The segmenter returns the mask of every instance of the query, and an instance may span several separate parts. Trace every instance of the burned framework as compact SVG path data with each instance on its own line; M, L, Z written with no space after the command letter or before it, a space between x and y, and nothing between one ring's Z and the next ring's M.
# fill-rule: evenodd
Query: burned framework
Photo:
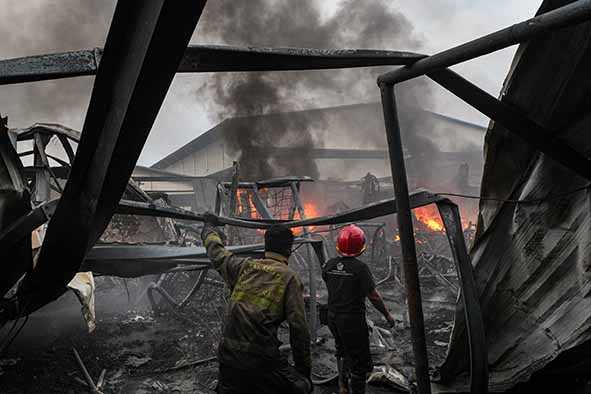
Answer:
M19 310L6 303L3 318L9 320L28 313L59 296L64 290L67 282L79 268L84 258L98 252L94 244L115 212L201 221L201 215L172 208L158 208L149 203L120 201L138 156L175 72L311 69L381 65L400 65L407 66L379 78L397 200L384 201L334 216L286 222L291 227L343 223L376 217L397 212L403 252L420 393L431 392L424 346L421 304L410 209L435 202L440 209L461 279L462 301L456 322L465 323L465 330L456 325L447 363L448 380L470 369L472 392L485 392L489 386L488 371L489 358L480 298L487 282L477 285L461 234L459 215L453 203L440 197L427 194L408 195L393 85L421 75L426 75L487 115L504 129L519 136L528 145L585 179L589 179L589 159L567 141L556 137L555 129L579 130L586 125L584 113L576 113L578 121L575 125L563 125L556 119L548 119L540 124L518 105L509 101L510 95L499 101L446 68L456 64L520 42L536 42L550 53L559 52L551 45L576 36L582 42L588 35L588 21L591 15L591 1L545 2L538 17L434 56L395 52L387 52L248 49L202 47L187 50L186 45L205 2L198 2L190 6L163 1L146 4L118 4L104 51L79 52L3 62L0 67L3 84L98 73L79 147L61 198L30 210L27 206L28 196L6 136L2 148L7 175L3 181L14 197L3 202L19 217L3 217L0 239L3 248L16 263L3 268L15 278L21 276L13 270L15 265L28 266L26 236L41 222L49 220L48 232L35 268L18 288ZM267 228L268 222L221 217L223 223L240 227ZM49 265L48 261L57 260L57 248L66 238L73 246L66 257L59 250L59 266ZM468 369L457 352L467 339L470 362ZM481 223L480 238L491 235L489 223ZM131 33L133 25L148 22L148 28ZM572 65L572 71L586 64L579 57ZM72 211L81 212L78 220L67 213ZM150 77L157 74L159 83L155 85ZM531 160L542 160L529 151ZM529 61L526 48L522 60ZM565 48L559 55L569 56ZM99 155L107 160L92 160ZM514 69L514 79L521 70ZM114 112L113 103L120 109ZM142 56L128 56L133 52Z

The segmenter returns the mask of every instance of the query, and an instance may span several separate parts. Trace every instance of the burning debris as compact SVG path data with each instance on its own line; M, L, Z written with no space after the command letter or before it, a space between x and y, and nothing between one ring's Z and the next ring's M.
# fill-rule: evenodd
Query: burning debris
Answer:
M238 48L188 45L206 2L118 2L104 50L58 54L0 62L0 82L11 83L97 74L82 135L60 126L40 124L26 130L8 130L4 118L0 125L0 247L3 256L0 309L0 373L9 383L0 382L1 392L64 390L175 391L212 391L216 384L214 345L220 341L229 292L226 283L212 273L212 249L219 248L222 261L228 254L260 260L267 248L261 234L279 223L297 232L290 258L290 269L306 288L297 298L301 330L310 332L313 362L310 378L319 388L339 377L334 362L334 343L323 322L327 292L320 272L335 250L335 233L352 222L365 231L368 245L363 258L373 269L384 299L400 313L395 319L386 315L391 331L373 310L367 314L372 354L378 366L370 380L422 393L439 392L535 391L564 384L565 370L587 382L589 330L587 235L589 161L586 155L588 114L587 84L590 1L544 1L536 18L435 56L400 52ZM129 179L175 73L179 71L254 71L236 75L230 82L218 73L210 80L218 101L231 115L244 116L239 134L225 137L242 158L230 181L217 184L216 195L202 197L215 203L215 214L188 211L149 197ZM305 0L298 8L285 1L259 0L242 4L222 0L205 9L206 23L198 33L217 35L224 42L237 41L242 21L249 22L241 39L275 45L341 46L344 42L378 47L395 37L397 44L418 45L409 21L379 0L368 2L342 1L331 16L321 18L315 2ZM320 171L309 155L320 143L313 132L327 121L291 123L280 114L289 106L300 108L291 92L339 93L339 79L368 97L362 86L366 71L312 74L303 70L388 65L407 66L379 75L386 137L369 135L365 138L387 146L393 178L379 179L369 173L360 182L309 182ZM467 203L456 204L446 197L470 198L469 168L462 163L451 184L462 189L458 193L408 192L418 187L431 186L449 192L427 165L443 153L430 139L415 105L427 95L429 85L413 83L395 91L394 86L424 74L492 118L479 210ZM527 40L518 53L499 101L448 69L455 64ZM76 292L93 323L93 292L96 296L97 326L92 338L78 327L66 327L71 279L85 272L88 280ZM275 122L250 125L243 120L275 112ZM199 235L204 226L216 247L203 248ZM218 225L230 229L228 249L223 248ZM64 158L46 149L52 139L62 145ZM270 154L273 146L294 147L282 158ZM253 306L281 301L266 297L249 299ZM281 340L293 339L285 326L277 328ZM31 150L16 150L16 142L31 141ZM293 176L260 180L264 177L288 174ZM405 163L416 175L408 179ZM472 263L465 246L472 243ZM280 70L294 73L261 74ZM277 352L291 349L278 345Z
M424 207L418 208L414 211L414 215L421 224L431 231L440 232L444 230L444 227L439 214L435 205L431 205Z

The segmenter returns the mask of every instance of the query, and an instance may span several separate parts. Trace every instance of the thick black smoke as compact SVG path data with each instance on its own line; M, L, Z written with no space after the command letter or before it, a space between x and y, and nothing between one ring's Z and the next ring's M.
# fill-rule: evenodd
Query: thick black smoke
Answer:
M317 177L318 173L314 160L309 156L310 148L321 147L321 142L314 139L312 131L316 128L328 127L325 120L298 116L295 122L292 116L274 116L272 121L260 121L259 115L285 112L322 106L380 100L375 80L378 74L385 69L374 69L260 73L214 74L199 94L214 94L215 111L222 118L241 116L247 117L228 128L226 138L229 148L240 155L241 173L250 178L260 178L284 175L306 175ZM319 7L320 0L219 0L208 3L197 31L198 40L241 46L336 48L357 48L418 50L422 43L414 32L411 23L402 13L394 10L388 0L346 0L339 2L329 17L324 17ZM400 90L399 98L406 145L413 156L437 150L435 146L423 136L421 113L415 109L420 105L429 106L430 94L428 87L420 81L409 84ZM359 135L359 130L350 130L351 135L366 144L370 139L376 147L384 148L384 129L372 131L370 135ZM294 157L276 157L273 149L279 145L288 145L296 150Z
M411 23L386 0L341 0L328 17L320 11L321 0L210 0L196 32L197 42L263 46L296 46L326 48L347 47L420 50L421 41L414 32ZM379 100L375 79L383 69L304 72L225 74L211 74L198 97L212 102L209 108L218 120L238 116L248 116ZM83 0L10 0L3 4L0 49L0 58L6 58L103 46L115 6L116 0L87 1ZM272 121L247 119L228 135L229 148L241 153L243 173L255 178L291 174L318 176L314 161L309 157L310 147L322 147L322 142L315 139L312 131L329 127L324 119L287 116L275 116ZM57 122L76 128L81 127L92 88L92 77L77 78L6 86L0 88L0 113L9 116L10 127L23 127L35 122ZM433 150L424 133L421 114L410 110L401 113L404 122L405 142L411 154L416 155ZM419 82L399 90L399 101L403 108L415 108L420 97L422 106L429 107L430 91ZM361 139L366 147L369 140L378 148L384 148L383 128L359 137L359 130L349 130L352 141ZM273 148L280 144L294 148L290 155L277 158Z
M28 1L10 0L2 3L2 24L0 24L0 58L7 58L74 50L103 46L115 6L116 0L62 0ZM81 124L90 96L92 85L92 77L30 83L1 87L0 100L0 112L9 116L9 126L27 126L34 122L61 122L77 127ZM9 113L5 112L7 108L11 109Z

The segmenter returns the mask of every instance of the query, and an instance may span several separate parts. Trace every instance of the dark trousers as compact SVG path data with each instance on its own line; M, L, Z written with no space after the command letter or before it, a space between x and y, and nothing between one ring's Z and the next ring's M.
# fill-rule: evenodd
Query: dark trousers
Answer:
M308 394L309 390L307 380L290 365L285 362L275 367L263 370L259 369L254 370L240 369L234 368L220 363L219 371L217 393L220 394L248 394L252 393L267 394Z
M342 358L344 362L344 368L345 374L350 374L352 392L364 392L365 387L366 373L373 371L373 365L370 352L369 343L369 333L365 317L365 313L340 313L328 312L328 326L335 340L337 358Z

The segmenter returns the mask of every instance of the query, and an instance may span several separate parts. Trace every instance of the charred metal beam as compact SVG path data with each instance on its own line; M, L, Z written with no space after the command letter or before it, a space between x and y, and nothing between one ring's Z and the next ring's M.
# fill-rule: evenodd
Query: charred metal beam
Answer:
M229 191L228 190L229 196L228 211L226 212L227 216L232 217L236 215L238 199L239 198L237 189L238 190L240 182L239 180L240 170L239 162L235 161L233 163L233 171L232 180L230 184Z
M254 204L255 208L259 214L263 219L272 219L273 215L270 211L267 206L262 200L258 192L259 191L255 189L251 191L252 195L252 200Z
M0 61L0 85L39 81L82 76L95 75L98 69L102 54L102 49L96 47L95 49L31 56L4 60Z
M59 200L55 199L44 203L20 217L0 233L0 245L3 250L10 250L9 247L10 247L20 240L30 235L32 231L50 220L57 206Z
M212 267L204 247L181 247L157 245L99 245L91 249L80 269L84 271L92 271L98 274L113 275L127 277L131 277L168 272L175 270L195 270L201 267ZM229 246L226 248L237 255L245 256L261 257L264 252L264 244L255 244L251 245ZM305 244L314 245L321 241L298 238L294 241L294 245ZM322 261L322 256L317 257Z
M261 71L278 71L347 68L392 65L405 65L412 64L423 56L411 52L376 50L354 49L324 49L302 48L268 48L217 46L198 45L188 47L178 72Z
M367 220L396 213L395 199L387 199L359 208L352 209L338 214L296 221L268 220L247 220L222 217L218 217L222 224L255 229L264 229L269 228L271 224L280 222L293 227L333 225ZM0 233L0 243L17 241L38 227L46 223L53 217L59 200L55 199L42 204L38 206L27 214L21 217ZM117 214L139 215L157 217L165 217L180 220L203 222L203 215L175 207L163 207L148 203L125 200L121 200L116 210ZM415 208L446 200L440 196L423 191L409 195L411 208Z
M529 118L518 109L494 97L454 72L448 69L438 70L427 74L430 78L490 118L502 125L510 132L520 137L528 144L586 179L591 179L591 160L581 154L558 138L556 133L546 129Z
M71 173L53 218L49 225L36 268L25 280L19 290L19 297L24 298L26 308L25 313L34 310L65 292L65 286L77 271L87 252L94 244L110 220L125 189L139 155L170 85L205 4L205 0L193 1L156 0L147 2L136 0L118 2L106 43L105 49L95 82L80 142Z
M400 129L394 91L394 87L389 85L380 85L387 140L394 188L396 209L402 255L409 316L415 364L416 378L419 394L430 394L431 390L428 366L428 358L426 345L424 321L415 242L409 195Z
M50 195L50 175L48 170L49 164L48 159L45 153L46 146L49 141L49 137L45 135L36 134L33 136L34 148L33 147L34 155L34 165L37 169L34 178L35 186L34 191L35 189L34 201L38 202L47 201Z
M104 261L108 260L121 261L133 261L148 260L152 261L159 260L169 260L182 259L186 262L191 259L207 258L206 248L202 247L185 247L158 245L97 245L88 252L86 259L88 261ZM228 250L237 253L241 253L257 251L264 251L264 244L253 244L251 245L228 246Z
M226 200L224 198L226 194L224 188L221 184L217 184L216 189L216 195L215 200L214 213L218 216L222 215L224 210L224 205L222 200Z
M425 56L409 52L355 49L270 48L238 47L210 45L195 45L187 47L182 60L178 68L178 72L185 73L212 72L271 71L329 69L394 65L408 65ZM49 54L2 60L0 62L0 85L93 75L97 72L103 53L101 47L71 52Z
M550 31L579 24L588 21L591 17L591 0L579 0L570 4L519 23L461 45L422 59L410 66L401 68L381 75L378 79L378 84L394 84L426 74L442 68L446 68L465 61L491 53L510 46L518 44Z
M386 199L363 207L351 209L337 214L320 217L294 221L262 219L258 220L230 218L221 216L218 219L221 224L254 229L267 229L274 223L281 223L289 227L318 226L332 225L363 221L397 213L395 199ZM203 222L203 215L179 208L169 207L162 207L147 203L125 200L121 200L116 212L120 214L128 214L161 217L166 217L174 219ZM410 195L410 205L412 209L445 200L444 198L426 191L421 191Z
M40 173L44 172L48 172L55 180L60 179L67 180L69 175L70 167L69 165L65 166L55 166L51 167L42 165L40 166L30 166L24 167L24 174L26 178L34 180ZM35 200L39 203L49 200L49 195L47 198L40 200ZM54 185L48 184L49 188Z
M17 134L17 141L23 141L33 139L35 134L43 134L61 136L77 143L79 142L80 138L80 132L76 130L58 124L42 123L37 123L32 126L28 128L22 129L14 129L10 130Z
M437 203L438 208L446 231L461 287L461 295L466 325L470 362L470 375L471 393L488 393L488 355L485 328L473 267L467 251L462 230L459 208L448 200Z

